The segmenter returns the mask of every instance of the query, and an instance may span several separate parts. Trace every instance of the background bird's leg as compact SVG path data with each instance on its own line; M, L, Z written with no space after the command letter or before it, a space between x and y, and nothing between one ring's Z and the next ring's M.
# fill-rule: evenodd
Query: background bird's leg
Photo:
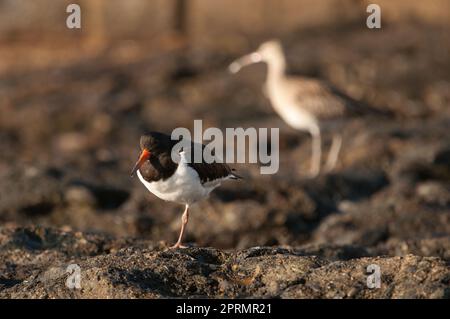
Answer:
M321 136L320 131L317 127L317 129L311 131L312 137L312 147L311 168L311 177L315 177L319 174L320 170L321 160Z
M338 156L341 148L342 142L342 138L340 134L333 136L332 143L329 153L325 168L326 171L328 172L334 169L335 166L337 162Z
M176 244L170 247L171 248L186 248L186 246L184 246L180 243L182 243L182 238L184 234L186 226L188 222L189 216L189 205L186 204L184 213L183 214L181 220L182 221L181 228L178 240Z

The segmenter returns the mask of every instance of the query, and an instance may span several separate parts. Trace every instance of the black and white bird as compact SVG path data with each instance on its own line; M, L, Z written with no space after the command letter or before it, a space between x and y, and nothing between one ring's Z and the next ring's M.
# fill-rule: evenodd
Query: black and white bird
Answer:
M237 73L242 67L253 63L264 62L269 66L264 91L268 97L274 109L287 124L297 130L310 132L312 139L311 176L319 175L321 163L321 127L322 121L351 116L357 116L373 114L386 115L388 113L365 105L344 94L328 83L316 79L300 76L291 76L286 74L286 60L280 42L276 40L271 40L260 45L257 51L246 55L234 61L229 67L230 73ZM330 171L335 167L342 142L340 134L335 134L326 164L326 170Z
M201 163L196 163L190 160L190 150L183 149L179 154L180 156L178 163L172 159L171 155L172 149L179 141L171 139L169 135L157 132L151 132L140 137L140 148L141 152L137 161L131 173L131 177L136 173L141 181L149 191L158 197L166 201L179 203L185 205L185 209L181 219L181 228L178 240L171 248L185 248L182 244L182 239L188 222L189 214L189 207L193 204L207 197L213 189L221 185L221 182L228 179L240 179L227 164L215 162L211 163L207 163L202 159ZM190 142L188 143L193 146L194 144Z

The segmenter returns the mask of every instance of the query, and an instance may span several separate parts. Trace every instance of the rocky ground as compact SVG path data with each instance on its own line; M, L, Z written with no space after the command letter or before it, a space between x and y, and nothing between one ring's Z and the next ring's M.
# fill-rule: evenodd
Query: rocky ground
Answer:
M0 298L125 298L210 297L228 298L232 297L287 298L450 298L450 272L444 260L437 257L423 257L411 254L396 257L378 256L378 252L352 245L314 245L295 248L287 247L256 247L240 250L224 251L213 248L190 248L179 250L171 250L148 241L132 240L120 240L100 235L59 231L36 227L1 231L0 236L0 256L6 263L1 265ZM368 288L367 279L371 274L367 268L370 264L380 266L381 287ZM71 264L77 264L80 268L80 288L69 289L66 284L72 272L66 268Z
M273 112L261 91L265 67L253 66L233 77L226 72L227 64L251 48L247 45L236 46L228 51L202 50L195 48L177 49L176 45L158 46L158 50L127 42L116 44L100 52L67 58L68 52L50 48L39 52L39 64L29 57L36 56L36 45L19 43L0 46L0 297L250 297L254 296L296 298L448 298L450 247L450 63L450 34L446 29L415 24L400 26L386 26L381 33L351 27L338 31L325 29L314 32L300 32L283 38L291 71L326 79L356 98L394 112L396 117L388 120L364 119L346 121L341 133L345 140L337 169L316 179L307 179L304 174L309 169L310 141L308 136L289 129ZM170 131L177 126L192 128L194 119L203 119L204 126L231 127L280 127L280 171L276 175L260 176L258 164L234 165L245 180L227 183L213 193L210 199L193 207L186 239L193 247L180 251L165 251L165 247L177 239L182 207L156 199L136 180L128 176L137 156L139 135L145 130ZM64 284L68 274L64 271L69 263L77 263L82 269L82 289L68 290ZM382 280L381 289L368 289L366 267L371 264L380 265ZM332 135L327 129L323 136L328 145Z

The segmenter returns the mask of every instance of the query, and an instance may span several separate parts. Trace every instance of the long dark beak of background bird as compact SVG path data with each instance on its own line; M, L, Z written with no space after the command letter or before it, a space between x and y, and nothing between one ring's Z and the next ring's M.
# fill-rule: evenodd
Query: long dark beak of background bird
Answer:
M148 150L144 149L141 153L139 158L132 170L131 173L132 178L136 172L142 165L150 156L150 152Z
M262 60L260 53L256 52L254 52L249 54L245 55L231 63L229 66L229 71L232 73L236 73L243 67L250 64L261 62Z

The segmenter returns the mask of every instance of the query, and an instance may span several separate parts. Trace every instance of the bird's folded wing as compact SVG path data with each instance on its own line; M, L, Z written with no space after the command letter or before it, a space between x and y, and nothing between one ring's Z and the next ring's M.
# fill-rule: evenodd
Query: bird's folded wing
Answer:
M229 177L232 178L240 178L238 175L234 174L231 168L227 164L223 163L213 156L214 162L206 161L204 157L204 151L208 146L202 144L191 142L191 146L183 149L184 154L183 156L188 166L192 167L198 174L200 178L202 184L208 182ZM201 162L196 163L194 152L201 150Z
M359 116L373 114L373 115L382 114L383 112L364 103L356 100L341 91L332 85L322 81L311 79L300 79L296 85L297 91L297 101L305 111L309 112L319 119L326 119L347 116Z

